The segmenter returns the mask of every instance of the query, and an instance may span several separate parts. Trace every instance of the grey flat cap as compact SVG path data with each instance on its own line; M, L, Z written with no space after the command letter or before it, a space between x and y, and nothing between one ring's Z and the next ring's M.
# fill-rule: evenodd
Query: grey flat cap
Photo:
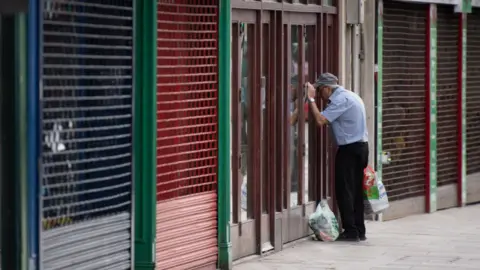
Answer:
M313 85L316 88L320 86L337 86L338 84L338 78L334 75L330 73L322 73L317 79Z

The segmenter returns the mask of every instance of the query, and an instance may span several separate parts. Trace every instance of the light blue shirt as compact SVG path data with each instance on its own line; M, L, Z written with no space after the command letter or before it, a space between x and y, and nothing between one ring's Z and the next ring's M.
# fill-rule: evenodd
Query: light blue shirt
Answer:
M366 121L366 113L363 101L356 93L347 90L342 87L338 87L329 98L330 102L322 113L322 114L330 123L338 145L344 145L359 142L368 142L368 131Z

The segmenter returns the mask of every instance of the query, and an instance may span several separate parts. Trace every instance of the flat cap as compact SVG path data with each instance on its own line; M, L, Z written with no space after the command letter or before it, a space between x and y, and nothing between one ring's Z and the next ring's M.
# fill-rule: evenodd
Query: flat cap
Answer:
M322 86L334 86L338 85L338 78L334 75L330 73L322 73L317 79L313 85L316 88Z

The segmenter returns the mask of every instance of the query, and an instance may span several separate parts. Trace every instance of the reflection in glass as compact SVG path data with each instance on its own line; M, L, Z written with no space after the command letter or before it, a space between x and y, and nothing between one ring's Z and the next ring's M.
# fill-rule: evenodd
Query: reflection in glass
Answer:
M241 221L247 220L248 216L247 212L248 206L247 200L248 196L248 187L247 183L248 177L247 173L248 143L248 128L247 130L249 115L248 99L249 97L249 70L248 47L248 42L247 33L250 29L243 24L241 24L242 29L240 38L241 44L240 62L241 70L241 88L240 99L241 113L240 117L241 121L241 160L240 169L242 178L239 180L242 181L241 190Z
M298 26L292 26L291 31L291 75L290 82L291 82L289 94L289 110L291 114L290 125L290 156L289 161L291 176L291 183L290 206L296 206L298 203L298 189L299 185L298 181L299 177L298 170L298 121L297 94L299 89L298 70L299 57L298 46Z

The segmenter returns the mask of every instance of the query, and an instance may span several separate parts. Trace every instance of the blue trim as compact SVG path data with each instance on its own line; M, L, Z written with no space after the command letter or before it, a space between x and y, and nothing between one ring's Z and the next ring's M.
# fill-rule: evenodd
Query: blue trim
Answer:
M28 70L27 95L27 117L28 151L27 163L28 203L28 243L29 269L38 267L39 235L38 196L38 174L39 138L38 133L39 127L38 122L39 118L38 107L40 101L39 90L39 35L38 31L39 27L39 0L30 0L29 4L27 22L28 20L28 40L27 44Z
M35 48L36 52L35 73L35 87L36 91L35 98L36 125L34 134L36 135L35 139L37 143L35 148L36 160L35 169L36 167L35 196L35 225L37 242L36 243L36 262L35 260L36 269L42 269L41 264L42 255L41 242L42 235L41 234L43 222L41 209L42 205L41 197L43 190L42 184L43 166L43 160L40 165L43 149L42 137L43 131L42 125L43 119L42 110L43 106L41 100L43 96L43 85L41 84L43 69L43 28L45 0L33 0L36 5L35 13L37 14L35 28L36 35Z

